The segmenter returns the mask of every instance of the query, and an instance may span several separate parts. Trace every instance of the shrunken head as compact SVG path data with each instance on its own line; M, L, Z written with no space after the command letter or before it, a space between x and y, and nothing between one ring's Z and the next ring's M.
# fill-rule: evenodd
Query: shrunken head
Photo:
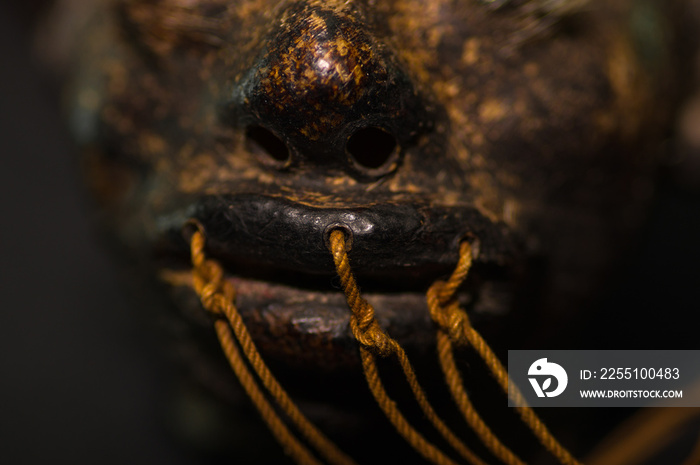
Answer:
M340 228L353 240L349 257L358 276L388 327L420 346L429 342L424 291L457 262L460 241L469 241L476 251L472 273L461 291L461 300L473 312L504 326L511 312L538 308L562 318L587 291L638 220L650 193L654 150L664 134L674 100L669 92L672 37L664 28L664 2L543 1L529 0L391 1L123 0L95 3L95 16L82 43L73 83L72 127L86 154L88 180L111 233L170 287L186 320L203 321L200 307L187 293L187 242L182 232L188 220L194 219L206 230L208 253L222 262L239 290L240 307L268 355L292 362L340 366L340 360L351 360L345 301L332 288L334 269L327 245L329 231Z

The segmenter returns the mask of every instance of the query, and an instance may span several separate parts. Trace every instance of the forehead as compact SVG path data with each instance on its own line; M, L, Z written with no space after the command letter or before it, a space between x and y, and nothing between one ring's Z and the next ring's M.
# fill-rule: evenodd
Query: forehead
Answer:
M180 51L211 54L216 51L219 61L225 64L229 78L238 78L257 58L281 30L305 28L316 18L305 43L294 45L308 48L315 46L314 37L332 30L339 33L334 40L343 48L355 43L359 27L377 39L375 49L391 50L416 82L433 88L435 80L462 89L492 84L495 75L502 83L525 73L532 74L538 66L545 67L552 79L577 81L582 75L608 66L609 54L624 47L626 55L638 44L652 51L654 43L662 39L649 24L656 20L650 2L583 0L329 0L325 1L313 0L120 0L127 28L140 43L165 60L181 60ZM634 22L647 24L641 32ZM297 34L297 41L304 41L304 34ZM343 22L350 27L336 27Z
M259 25L274 25L285 21L284 11L295 5L303 5L308 8L330 12L339 16L350 15L371 25L377 34L389 33L401 36L420 34L424 47L436 46L445 34L479 35L487 34L500 41L516 41L525 39L529 33L540 32L565 17L584 16L587 21L613 16L628 9L628 0L606 2L595 0L389 0L382 1L362 0L349 1L327 0L243 0L239 1L217 0L120 0L130 19L151 27L164 39L176 39L177 32L190 34L206 41L208 35L250 36L260 30L231 27L236 24ZM523 34L522 28L534 29ZM520 29L520 34L512 34Z
M281 29L305 28L316 17L316 24L309 28L306 47L314 46L314 35L340 31L336 41L353 44L357 29L362 28L378 40L378 48L390 48L417 80L429 83L438 75L449 79L453 71L462 74L471 72L476 64L498 73L496 63L524 68L525 62L539 61L555 71L561 61L575 62L568 52L574 49L594 50L610 48L610 44L636 31L630 18L641 8L631 8L630 4L649 4L645 2L582 0L344 0L297 0L289 1L267 0L119 0L127 26L137 40L161 57L168 58L179 50L206 52L218 51L233 76L248 66ZM655 40L648 28L643 33L646 47ZM653 11L640 21L653 20ZM337 28L343 21L351 27ZM306 21L299 21L298 16L305 16ZM304 40L303 34L295 40Z

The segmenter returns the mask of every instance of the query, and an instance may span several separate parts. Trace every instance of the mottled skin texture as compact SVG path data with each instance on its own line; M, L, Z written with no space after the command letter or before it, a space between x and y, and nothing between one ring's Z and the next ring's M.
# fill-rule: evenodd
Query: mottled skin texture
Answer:
M188 288L186 244L180 230L192 215L207 227L211 254L225 262L240 293L239 305L266 357L314 373L357 366L356 349L347 328L347 309L332 283L332 263L323 241L328 226L339 222L354 233L351 259L383 326L408 347L430 349L433 331L422 296L433 279L445 274L456 261L458 240L468 237L480 250L461 299L500 343L518 333L510 324L548 321L552 328L565 328L639 220L651 192L652 162L676 101L674 39L667 24L677 7L671 2L633 1L546 2L513 0L499 7L478 0L300 1L239 0L124 0L104 3L84 39L74 79L72 122L78 141L85 146L88 180L110 231L170 288L179 309L174 316L191 324L186 333L198 341L190 347L213 346L209 323ZM357 154L345 146L362 128L376 128L389 138L390 150ZM250 130L259 129L282 149L274 154ZM212 363L211 371L225 373L225 365Z

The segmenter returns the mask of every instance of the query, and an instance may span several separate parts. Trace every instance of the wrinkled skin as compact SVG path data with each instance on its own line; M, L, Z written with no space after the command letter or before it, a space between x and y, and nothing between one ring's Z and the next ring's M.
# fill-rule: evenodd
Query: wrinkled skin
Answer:
M605 277L612 258L624 248L651 197L654 159L682 91L678 54L671 24L679 8L672 2L597 1L511 2L392 0L388 1L126 0L100 3L84 34L72 84L71 124L79 142L85 147L87 178L109 232L159 280L175 301L169 316L188 325L179 331L188 358L212 385L233 389L225 364L219 361L209 320L189 287L185 221L195 217L207 230L209 254L223 262L239 293L237 303L264 355L279 366L322 376L358 369L356 345L348 329L348 310L342 295L332 284L334 272L326 244L328 229L341 226L352 238L351 263L383 326L402 343L419 352L431 350L434 332L423 300L426 288L456 263L458 241L467 239L478 249L473 270L459 297L500 351L528 346L527 331L538 328L538 341L562 344L590 294ZM364 424L363 411L351 413L341 430ZM317 401L326 409L338 399Z

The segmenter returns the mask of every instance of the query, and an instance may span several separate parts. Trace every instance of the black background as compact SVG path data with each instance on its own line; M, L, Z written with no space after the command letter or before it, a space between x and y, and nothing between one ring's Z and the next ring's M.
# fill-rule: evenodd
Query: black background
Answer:
M84 199L78 169L78 157L62 125L51 81L31 57L28 27L39 1L0 2L0 221L0 396L0 464L68 463L87 464L196 463L168 437L162 425L164 399L172 389L168 372L150 342L149 329L137 323L132 305L119 283L118 272L92 232L88 204ZM698 348L700 269L700 194L692 182L681 187L666 177L662 181L649 226L641 233L642 243L624 268L599 314L620 315L606 320L608 332L593 331L601 324L593 318L585 331L596 332L596 349L623 339L635 342L634 348Z
M119 275L91 230L88 203L82 194L77 155L61 123L51 80L31 57L29 23L39 2L11 3L0 1L0 220L0 414L0 464L128 464L165 463L173 465L194 463L172 442L161 425L163 407L172 386L144 325L136 324L135 311L119 283Z

